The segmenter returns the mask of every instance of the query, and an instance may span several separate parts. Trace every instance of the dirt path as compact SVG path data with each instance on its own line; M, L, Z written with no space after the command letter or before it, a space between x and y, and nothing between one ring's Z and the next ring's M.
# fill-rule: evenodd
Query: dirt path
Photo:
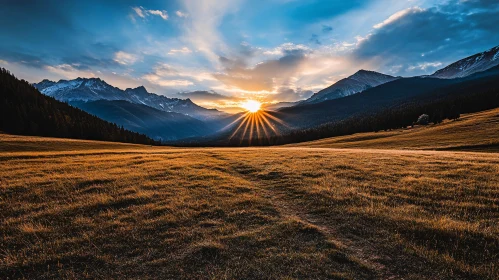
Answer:
M243 168L242 170L232 167L233 175L241 177L247 181L253 183L255 188L259 191L258 195L268 200L284 219L289 219L296 220L314 227L318 229L329 241L335 245L346 255L351 259L353 259L374 272L373 279L442 279L434 266L430 265L423 259L419 257L408 253L399 245L397 249L393 245L394 240L390 240L392 244L375 242L380 240L380 232L373 232L372 238L368 238L349 232L344 232L339 228L344 225L336 224L337 220L312 213L314 209L308 209L304 203L307 198L298 199L288 192L282 186L287 184L286 179L277 177L269 179L263 179L251 172ZM387 233L381 239L387 240L391 234ZM251 170L254 166L246 166ZM229 164L234 167L235 162ZM461 279L457 275L455 279ZM428 275L435 275L429 278Z

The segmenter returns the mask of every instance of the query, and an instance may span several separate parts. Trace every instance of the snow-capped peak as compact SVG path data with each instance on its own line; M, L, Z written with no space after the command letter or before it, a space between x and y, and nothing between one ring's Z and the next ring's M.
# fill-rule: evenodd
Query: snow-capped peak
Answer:
M137 104L141 104L164 111L181 113L204 119L224 114L215 110L209 110L199 106L194 103L189 99L184 100L176 98L169 98L165 96L149 93L143 85L133 89L129 88L124 90L111 86L99 78L78 78L73 80L62 80L55 82L45 80L39 83L33 85L44 94L55 98L64 102L87 102L101 100L122 100Z
M311 97L300 104L306 104L323 102L324 101L336 99L348 96L385 83L398 79L399 78L372 71L364 70L359 70L354 74L348 77L339 81L327 88L320 91L316 93Z
M430 77L445 79L462 78L473 74L479 72L485 71L495 66L499 65L499 45L493 48L484 52L478 53L453 63L446 67L437 71L432 75Z

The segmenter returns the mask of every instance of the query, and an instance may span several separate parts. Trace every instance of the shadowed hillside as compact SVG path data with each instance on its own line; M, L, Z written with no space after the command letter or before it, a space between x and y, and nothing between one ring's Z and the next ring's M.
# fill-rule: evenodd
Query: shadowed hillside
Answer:
M448 120L440 124L424 126L419 126L374 133L362 133L346 136L336 137L290 145L300 147L343 148L408 149L429 149L472 150L499 152L499 108L486 111L464 115L460 118L456 120Z
M72 102L71 104L87 112L107 121L121 125L125 128L137 132L142 133L156 140L161 141L171 140L209 134L212 130L205 123L199 120L183 114L172 112L166 112L144 105L131 103L127 101L119 100L110 101L106 100L99 100L90 102Z
M46 136L83 139L113 141L147 144L155 143L153 140L142 134L131 132L111 123L102 120L69 105L42 94L26 81L17 79L5 69L1 68L0 73L0 131L16 134Z

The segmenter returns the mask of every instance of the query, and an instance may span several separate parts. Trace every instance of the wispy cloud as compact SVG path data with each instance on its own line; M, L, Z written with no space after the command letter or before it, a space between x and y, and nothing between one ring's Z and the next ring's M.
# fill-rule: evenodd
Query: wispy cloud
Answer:
M165 79L162 77L155 74L148 74L141 77L149 82L163 87L184 87L188 86L193 85L193 82L186 80L177 80Z
M171 49L168 53L169 55L182 54L192 53L192 52L188 47L184 47L180 49Z
M135 15L139 17L144 19L152 15L158 16L164 20L168 20L169 17L167 11L163 10L150 10L146 9L141 6L139 7L132 7L132 9L135 13ZM135 18L132 14L131 17L132 21L135 21Z
M219 54L230 51L222 38L223 37L218 29L224 17L227 13L237 11L241 0L218 0L215 6L211 1L184 0L185 8L191 19L191 20L185 27L185 40L189 42L194 48L204 54L209 59L212 64L217 65Z
M385 26L395 22L400 19L412 13L419 13L424 11L425 10L419 7L411 7L413 8L408 8L400 11L392 15L382 22L379 23L373 26L374 28L379 29L385 27Z
M125 65L130 65L135 63L138 59L139 58L135 55L121 51L117 52L116 52L114 56L114 61L120 64Z
M167 20L168 19L168 15L167 11L153 10L148 10L148 14L149 12L150 14L160 16L163 20Z
M132 8L139 17L144 18L145 18L145 14L142 7L132 7Z
M443 65L441 62L425 62L421 63L416 64L418 65L413 65L409 66L407 70L411 71L416 70L420 70L425 71L429 69L437 69Z
M68 79L74 79L80 77L91 78L96 76L93 72L87 71L81 71L68 64L60 64L62 65L49 66L45 66L45 69L48 71Z
M178 10L175 14L179 17L182 18L187 18L189 15L188 14Z

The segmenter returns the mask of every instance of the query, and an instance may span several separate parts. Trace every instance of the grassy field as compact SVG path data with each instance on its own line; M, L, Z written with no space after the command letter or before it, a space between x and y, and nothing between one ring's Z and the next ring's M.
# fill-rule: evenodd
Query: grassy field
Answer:
M497 279L499 275L499 154L470 152L307 148L179 149L45 138L0 135L0 279L95 278L278 279Z
M372 133L362 133L346 136L323 139L311 142L290 145L288 146L305 147L338 148L364 148L387 149L414 149L437 150L454 150L477 151L499 152L499 108L472 114L463 115L460 119L453 121L447 120L441 124L425 126L417 126L413 128L402 129Z

